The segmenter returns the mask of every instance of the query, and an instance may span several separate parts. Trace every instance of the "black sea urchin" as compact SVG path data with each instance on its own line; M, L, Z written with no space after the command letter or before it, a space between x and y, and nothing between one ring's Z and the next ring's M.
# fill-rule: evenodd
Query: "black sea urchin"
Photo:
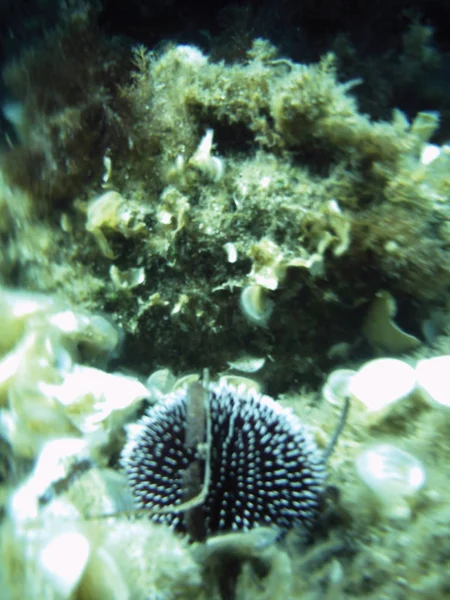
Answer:
M326 472L324 456L319 452L305 427L296 416L269 397L221 383L208 386L205 391L210 410L210 473L207 493L200 507L205 535L238 530L246 531L257 525L273 525L285 530L297 525L308 527L313 523L319 510ZM182 533L188 531L185 515L181 512L157 512L180 504L186 500L185 487L187 470L199 459L197 448L186 442L186 426L189 397L188 387L175 392L165 401L150 408L140 422L132 428L129 440L122 454L122 461L130 486L139 508L150 510L154 521L167 523Z

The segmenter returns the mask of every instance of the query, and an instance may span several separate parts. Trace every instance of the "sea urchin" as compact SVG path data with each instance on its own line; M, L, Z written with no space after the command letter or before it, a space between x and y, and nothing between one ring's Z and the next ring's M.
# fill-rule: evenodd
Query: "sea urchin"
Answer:
M122 454L122 462L138 508L149 510L152 519L173 526L177 531L191 533L185 511L176 509L194 494L186 495L187 482L192 480L192 467L201 464L200 483L207 468L207 489L199 508L204 537L229 531L246 531L258 525L270 525L286 530L297 525L308 527L313 523L319 511L326 473L325 459L316 447L306 428L296 416L269 397L241 387L235 388L224 382L203 387L198 384L208 404L209 432L202 441L208 441L208 451L205 459L205 443L192 443L189 408L192 392L186 387L173 393L162 402L150 408L138 424L131 426L128 441Z

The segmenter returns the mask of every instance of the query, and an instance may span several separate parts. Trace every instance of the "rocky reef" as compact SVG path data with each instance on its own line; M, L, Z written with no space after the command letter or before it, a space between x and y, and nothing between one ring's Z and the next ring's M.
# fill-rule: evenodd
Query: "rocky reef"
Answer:
M428 109L409 117L394 105L384 121L361 112L356 96L361 79L342 80L339 46L314 63L298 64L265 39L255 38L237 58L224 60L191 44L167 43L151 49L108 35L96 25L91 6L80 3L76 9L65 8L56 26L4 66L2 79L11 99L2 106L7 128L0 150L0 317L1 483L3 556L0 580L11 598L214 598L224 594L217 576L223 559L239 565L232 592L239 598L442 598L449 592L443 571L449 547L443 536L449 519L443 473L448 459L448 385L443 374L450 350L450 148L441 137L439 113ZM307 426L324 453L347 395L353 398L347 425L328 464L330 475L317 529L306 539L296 530L279 539L264 527L221 535L195 544L146 519L128 520L123 514L133 510L132 497L119 491L124 485L118 459L130 425L152 404L199 379L205 368L213 381L265 391L293 411ZM428 61L435 53L430 29L415 21L405 35L405 58ZM57 558L66 544L76 549L77 557L68 569ZM373 358L388 360L370 380ZM386 497L397 498L388 511ZM372 469L380 464L391 476Z
M362 317L379 288L389 291L402 305L402 319L415 334L433 309L441 308L449 282L448 147L428 145L440 122L437 113L422 112L411 122L397 109L389 121L374 121L359 112L352 91L359 81L339 83L332 54L325 56L319 64L301 65L281 56L269 43L257 39L243 61L232 65L213 61L193 46L169 46L164 52L152 52L142 47L130 49L97 33L87 18L77 14L46 37L39 48L30 50L5 67L4 78L16 101L9 109L19 139L3 153L1 204L4 246L1 267L5 282L40 291L57 291L83 306L107 311L125 329L130 366L142 371L166 365L178 372L202 368L206 363L215 373L242 351L273 357L264 370L270 391L286 390L293 381L317 381L330 362L327 356L336 344L358 345ZM240 311L240 297L250 285L252 289L249 310ZM437 151L432 160L424 156L429 146ZM27 227L25 242L20 232Z

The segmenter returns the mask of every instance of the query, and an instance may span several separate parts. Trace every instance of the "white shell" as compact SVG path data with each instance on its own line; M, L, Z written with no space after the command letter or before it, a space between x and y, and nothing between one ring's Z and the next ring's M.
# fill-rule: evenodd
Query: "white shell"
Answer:
M427 165L433 162L437 158L438 158L441 153L441 148L434 144L426 144L422 149L420 158L420 162L424 165Z
M45 444L40 454L32 474L15 492L11 498L9 509L10 515L16 523L29 521L38 517L39 498L56 480L62 480L68 475L73 459L87 458L87 442L79 438L67 438L52 439Z
M224 173L224 161L218 157L211 155L213 143L213 129L208 129L195 152L188 162L189 165L196 168L211 181L216 182L222 178Z
M48 397L57 400L65 409L66 414L79 430L85 433L94 431L102 427L102 422L108 422L117 418L124 417L136 407L138 403L149 395L147 388L137 378L117 373L108 373L93 367L75 364L70 372L65 373L62 382L58 384L48 384L42 381L38 385L38 389Z
M334 405L341 406L346 398L349 394L350 385L354 375L356 374L356 371L349 369L337 369L329 375L322 389L322 393L325 400Z
M247 355L248 356L242 356L232 361L227 361L230 368L239 371L246 373L254 373L260 370L264 365L266 361L265 357L255 357Z
M234 263L236 262L238 257L237 250L235 244L231 242L228 242L223 245L227 256L227 261L230 263Z
M450 355L444 355L429 359L421 360L417 363L416 370L417 388L422 397L431 404L443 408L450 409Z
M125 270L121 271L116 265L111 265L109 271L111 280L116 289L131 289L145 282L146 277L144 268L142 267Z
M267 296L267 290L260 285L255 284L247 286L242 290L240 298L240 305L243 313L249 321L258 326L262 327L266 327L267 325L273 310L273 303Z
M146 386L153 400L158 400L171 391L175 383L176 379L171 370L167 368L163 368L152 373L148 378L146 382Z
M201 67L207 63L207 57L202 53L200 49L195 46L187 45L177 45L174 51L176 56L180 62L187 66L197 67L195 68Z
M197 373L189 373L178 378L173 384L172 388L172 392L191 385L196 382L200 381L200 375Z
M244 376L228 374L224 374L219 379L219 384L236 387L234 388L238 389L242 389L246 393L253 391L258 393L262 393L262 388L260 383L253 379Z
M387 290L380 290L376 294L369 307L365 318L363 322L362 333L373 347L389 353L398 354L414 349L420 345L420 340L414 336L404 331L393 321L397 311L397 305L394 297ZM388 243L385 248L386 251L391 252L396 250L396 246Z
M216 182L220 181L223 176L225 168L225 163L221 158L213 156L210 160L206 168L205 164L205 173L211 181Z
M110 157L105 155L103 158L104 173L102 179L102 183L105 184L110 180L112 172L112 161Z
M87 208L87 216L86 227L87 231L92 232L103 227L109 228L117 231L122 220L121 209L126 202L119 192L112 190L106 192L90 201Z
M378 444L365 450L357 457L356 466L359 476L369 487L379 500L384 511L387 516L397 518L410 518L410 501L423 486L426 479L425 469L422 463L414 456L390 444Z
M100 547L90 559L86 570L83 576L82 588L83 592L83 597L94 598L102 598L110 600L130 600L130 593L126 582L119 566L116 561L104 547ZM84 594L87 589L88 593Z
M393 404L409 396L415 388L416 378L414 368L401 360L390 358L379 358L364 364L351 380L349 391L351 398L360 402L369 413L382 413Z
M46 545L40 552L39 561L42 568L51 582L56 592L60 594L62 598L69 598L75 590L80 580L86 566L90 552L89 542L82 534L74 532L66 532L58 535L49 542Z

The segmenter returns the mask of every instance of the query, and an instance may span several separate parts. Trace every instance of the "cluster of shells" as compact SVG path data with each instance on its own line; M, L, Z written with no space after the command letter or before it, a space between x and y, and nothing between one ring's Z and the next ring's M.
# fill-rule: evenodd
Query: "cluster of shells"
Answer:
M104 316L75 311L56 298L40 294L0 289L1 321L2 338L0 344L0 424L3 436L10 444L16 456L33 459L37 456L47 442L59 436L86 437L91 448L99 448L108 443L115 430L141 400L148 395L146 387L135 378L116 373L109 373L97 366L104 364L120 344L121 332Z
M448 374L450 367L450 354L420 360L415 363L389 357L376 358L365 363L357 370L347 369L338 369L332 372L327 379L322 391L324 397L330 404L341 405L348 396L351 402L351 422L355 427L374 431L390 431L397 440L395 430L398 419L408 419L413 407L422 404L436 410L445 411L450 410L450 388ZM406 519L410 518L419 493L426 481L426 468L420 459L396 444L381 441L359 449L355 462L357 473L373 494L379 510L386 516L397 519Z
M157 527L146 519L131 523L127 518L103 519L105 515L133 509L133 503L121 474L107 467L109 456L119 444L124 421L129 420L149 393L144 383L129 375L108 372L102 368L120 345L121 332L103 316L73 310L58 298L0 288L0 431L4 448L9 448L15 468L23 473L19 487L12 487L14 478L0 487L6 512L0 531L2 598L45 598L49 600L63 600L71 598L107 598L113 600L158 597L162 590L170 597L198 598L202 582L200 568L191 556L185 543L167 530ZM158 546L158 557L151 551ZM172 568L175 559L178 569Z

